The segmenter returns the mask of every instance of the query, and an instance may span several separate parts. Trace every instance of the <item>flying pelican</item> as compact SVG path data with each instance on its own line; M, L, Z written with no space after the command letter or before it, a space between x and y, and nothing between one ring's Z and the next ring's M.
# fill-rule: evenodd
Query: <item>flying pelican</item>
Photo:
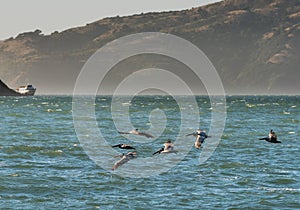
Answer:
M123 144L119 144L112 146L113 148L117 147L121 149L134 149L136 148L129 146L131 145Z
M154 138L154 136L150 134L143 132L138 131L138 129L134 129L128 132L122 132L120 131L117 133L122 134L132 134L137 135L144 136L148 138Z
M266 140L267 142L274 143L281 143L281 141L279 141L278 142L277 137L274 131L271 129L269 133L269 136L267 137L261 138L258 140Z
M172 140L168 140L168 141L164 143L164 147L153 153L153 155L157 154L166 153L178 153L176 152L178 151L174 150L174 146L172 142L170 141Z
M195 144L194 144L197 149L199 149L206 138L210 137L208 136L207 136L206 132L199 129L198 128L197 132L194 132L190 134L185 135L187 136L191 136L192 135L196 137L196 139Z
M114 167L113 165L112 170L115 170L122 165L126 163L130 160L136 158L137 154L137 152L128 152L127 154L123 154L115 156L116 157L121 157L121 159L114 163Z

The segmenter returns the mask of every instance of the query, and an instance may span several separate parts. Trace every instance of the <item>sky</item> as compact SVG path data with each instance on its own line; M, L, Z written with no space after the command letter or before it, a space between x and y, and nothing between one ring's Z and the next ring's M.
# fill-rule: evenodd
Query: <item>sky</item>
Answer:
M85 25L92 22L99 20L106 17L123 16L151 12L155 12L188 9L216 2L221 0L88 0L84 1L64 0L16 0L0 0L0 24L1 28L0 33L0 41L11 37L15 37L20 33L31 31L35 31L36 29L40 29L44 35L50 34L55 31L62 31L71 28Z

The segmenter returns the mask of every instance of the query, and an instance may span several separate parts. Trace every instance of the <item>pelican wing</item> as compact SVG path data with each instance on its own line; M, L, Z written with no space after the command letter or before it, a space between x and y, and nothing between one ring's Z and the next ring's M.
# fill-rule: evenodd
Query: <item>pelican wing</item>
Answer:
M160 154L163 150L164 152L164 148L162 148L153 153L153 155L158 154Z
M122 144L120 148L123 149L135 149L135 148L129 145L123 144Z
M143 132L139 132L138 136L139 135L140 135L144 136L148 138L154 138L154 136L150 134Z
M192 136L190 135L197 136L197 133L193 132L194 133L186 134L186 136Z
M160 153L164 154L173 153L177 153L179 151L175 150L165 150Z
M119 144L111 146L114 148L117 147L121 149L135 149L135 148L129 145L125 144Z
M113 170L114 170L126 163L130 160L136 157L136 153L134 152L130 152L125 155L123 155L121 159L115 163L112 169Z
M127 156L123 156L120 160L115 163L112 169L113 170L117 169L117 168L126 163L131 159Z
M118 131L119 134L129 134L131 133L127 132Z
M114 148L115 147L121 147L122 145L123 144L119 144L111 146Z

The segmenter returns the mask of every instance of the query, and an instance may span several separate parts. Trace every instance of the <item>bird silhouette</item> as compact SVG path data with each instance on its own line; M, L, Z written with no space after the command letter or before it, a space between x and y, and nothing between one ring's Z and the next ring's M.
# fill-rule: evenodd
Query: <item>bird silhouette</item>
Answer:
M118 144L111 147L113 147L113 148L117 147L121 149L135 149L135 148L129 145L125 144Z

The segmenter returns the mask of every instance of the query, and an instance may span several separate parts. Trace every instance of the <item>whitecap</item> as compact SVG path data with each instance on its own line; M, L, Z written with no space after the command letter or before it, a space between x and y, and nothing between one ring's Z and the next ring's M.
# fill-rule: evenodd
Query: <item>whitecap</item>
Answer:
M278 191L291 191L289 192L296 191L300 191L300 189L290 188L277 188L265 187L261 187L263 188L259 188L261 189L273 192Z
M246 106L250 108L255 107L257 106L253 104L246 104Z
M124 106L130 106L132 104L129 102L125 102L121 104Z

